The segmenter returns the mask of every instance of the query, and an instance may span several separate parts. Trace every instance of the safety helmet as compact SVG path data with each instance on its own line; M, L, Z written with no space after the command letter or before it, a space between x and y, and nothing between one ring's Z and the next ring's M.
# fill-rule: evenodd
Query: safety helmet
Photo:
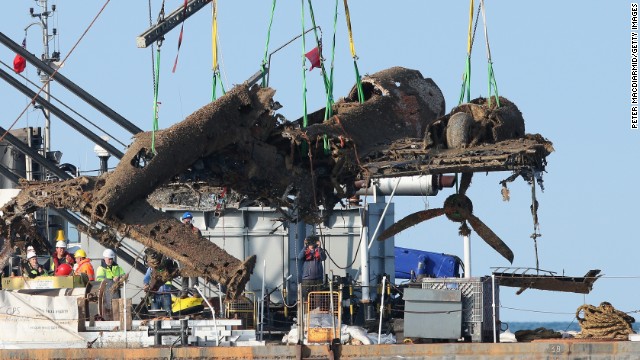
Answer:
M69 264L66 263L58 265L55 272L55 276L67 276L71 273L73 269L72 268Z
M37 257L37 255L35 251L28 251L27 254L27 260L28 260L34 257Z
M182 215L181 220L188 219L192 219L193 217L193 216L190 212L186 212Z
M57 241L56 244L56 248L67 248L67 245L65 241Z
M86 253L83 249L79 249L75 252L74 257L78 258L76 257L81 257L86 258Z
M110 258L115 259L116 257L116 255L114 251L110 249L105 249L103 252L103 258Z

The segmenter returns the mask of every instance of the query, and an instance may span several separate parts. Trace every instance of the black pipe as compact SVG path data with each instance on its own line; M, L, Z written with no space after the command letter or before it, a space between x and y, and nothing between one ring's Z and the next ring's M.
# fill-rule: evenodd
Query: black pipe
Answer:
M170 328L166 329L161 327L162 320L154 320L154 328L148 328L148 336L154 336L154 346L158 346L162 345L162 337L167 335L176 336L180 336L181 340L181 345L186 346L188 345L188 337L191 333L188 327L188 319L180 319L180 328Z
M101 175L108 172L108 162L109 156L99 156L100 162L100 175Z
M32 158L36 162L44 167L59 178L62 179L69 179L72 177L65 172L61 170L51 161L42 156L42 155L17 138L0 126L0 134L5 134L4 140L11 144L24 154Z
M28 97L34 100L39 104L50 111L59 118L84 136L88 138L119 159L123 157L124 153L119 150L72 118L60 109L43 98L39 96L36 96L36 93L18 81L4 70L0 69L0 77Z
M142 130L109 107L97 99L67 78L57 71L53 79L73 93L121 126L132 134L136 134L142 132ZM0 31L0 42L14 52L22 56L30 63L50 76L54 74L55 70L45 63L30 53L20 45L14 42Z

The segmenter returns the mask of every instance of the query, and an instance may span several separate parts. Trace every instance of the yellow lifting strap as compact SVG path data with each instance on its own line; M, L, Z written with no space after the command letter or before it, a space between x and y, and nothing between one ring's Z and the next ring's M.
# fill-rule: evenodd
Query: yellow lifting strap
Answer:
M354 59L356 58L356 53L353 39L349 9L348 7L347 0L344 0L345 13L347 24L347 25L350 47L351 54Z
M471 54L473 43L473 20L474 0L470 0L469 15L468 35L467 52L467 57L465 65L465 70L463 74L462 81L463 79L459 101L459 105L463 103L466 95L466 101L469 102L470 100L471 71Z
M468 39L467 54L469 55L471 54L472 38L473 37L472 32L473 18L474 4L474 0L470 0L469 14L468 35Z
M213 11L212 18L213 16L212 25L212 69L214 72L217 71L218 67L217 41L218 37L217 22L217 1L215 0L212 3L212 13Z

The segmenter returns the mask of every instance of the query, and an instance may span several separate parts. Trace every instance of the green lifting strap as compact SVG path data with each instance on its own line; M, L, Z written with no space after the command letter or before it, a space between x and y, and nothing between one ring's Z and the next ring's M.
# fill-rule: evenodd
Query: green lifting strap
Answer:
M363 88L362 89L361 77L359 73L359 72L356 59L354 57L354 66L356 78L356 82L358 91L358 98L360 103L364 103L365 102Z
M466 101L469 102L470 100L471 75L471 57L469 53L466 60L465 69L463 75L463 79L460 96L459 101L459 105L465 101L465 93L466 95Z
M268 53L270 37L271 30L273 22L274 15L276 4L276 0L273 0L272 5L269 25L268 28L267 36L263 61L261 67L262 74L262 78L261 87L266 87L266 69L268 58ZM304 28L303 31L304 33Z
M161 52L160 51L160 47L158 46L156 53L155 75L154 98L154 104L153 109L154 109L152 133L152 141L151 148L153 153L157 155L155 148L155 132L159 129L158 122L158 104L159 82L160 56Z
M226 90L225 90L219 70L215 70L213 75L212 84L212 101L216 100L217 99L216 90L218 81L219 81L221 90L222 90L222 95L226 94Z
M338 13L338 8L339 0L336 0L335 2L334 21L332 43L332 47L330 69L330 73L328 81L327 104L325 114L325 120L333 116L332 110L332 106L334 102L333 94L333 90L334 82L333 83L335 52L336 36Z
M497 106L498 108L500 107L500 103L497 84L493 68L492 63L490 60L488 63L488 76L489 80L488 87L488 104L490 105L491 100L492 96L492 89L493 89Z

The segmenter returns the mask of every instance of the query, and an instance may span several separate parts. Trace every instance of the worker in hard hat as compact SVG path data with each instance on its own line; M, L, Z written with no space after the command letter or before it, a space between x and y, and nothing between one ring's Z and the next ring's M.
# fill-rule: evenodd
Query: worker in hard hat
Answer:
M34 250L29 250L27 253L27 263L23 267L23 274L30 278L34 278L40 276L45 276L50 275L43 266L38 263L37 254Z
M49 269L50 273L55 273L59 265L64 264L69 264L72 268L75 263L74 257L67 251L67 247L66 240L64 234L64 230L58 230L56 240L56 247L52 256Z
M96 272L96 281L102 281L108 279L110 279L116 282L123 276L125 275L125 270L117 264L115 260L116 256L115 252L111 249L105 249L103 252L103 259L100 266Z
M202 236L201 232L198 228L194 226L192 222L193 220L193 216L190 212L186 211L181 217L181 222L186 225L187 225L189 229L193 232L199 234L197 235Z
M94 269L89 258L87 258L86 252L82 249L78 249L74 254L77 266L75 270L75 275L86 274L89 281L95 281L95 274Z
M147 270L143 279L144 290L153 294L152 298L151 307L152 310L162 309L170 313L172 304L172 293L176 293L177 289L173 285L170 279L160 286L154 281L152 277L154 269L150 266L155 266L156 275L166 278L172 273L176 271L177 264L174 261L151 249L145 250L146 262L150 265Z

